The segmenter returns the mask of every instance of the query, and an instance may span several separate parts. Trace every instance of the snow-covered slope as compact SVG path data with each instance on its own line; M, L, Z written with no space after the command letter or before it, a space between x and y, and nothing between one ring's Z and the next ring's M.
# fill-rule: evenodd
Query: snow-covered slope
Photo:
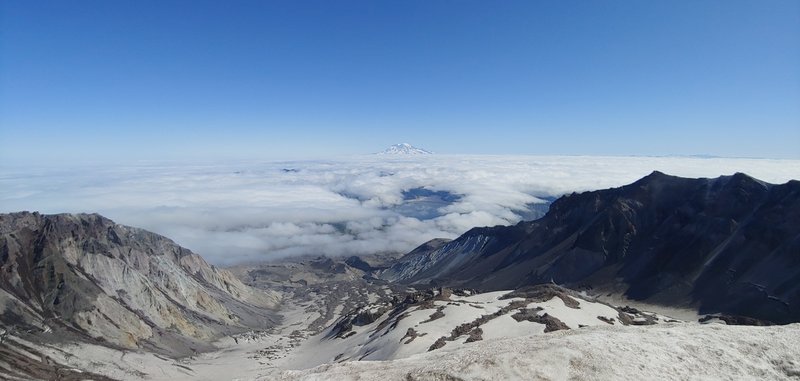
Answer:
M378 153L380 155L421 155L432 154L432 152L419 148L413 146L407 143L399 143L391 146L382 152Z
M286 364L288 368L306 368L325 363L359 360L387 360L404 358L424 352L458 348L476 341L506 337L513 337L602 325L654 324L668 319L651 314L647 314L630 309L624 312L604 304L583 299L573 292L554 285L540 285L517 291L501 291L470 295L468 291L452 294L447 288L439 292L415 293L393 303L372 304L350 312L338 320L333 326L308 340Z
M125 351L89 343L75 343L68 346L38 345L26 341L15 333L0 335L4 340L35 349L30 361L38 363L40 358L55 362L60 373L72 369L91 369L95 374L81 373L81 379L108 380L103 376L124 380L325 380L391 381L396 380L544 380L737 379L782 380L800 377L800 344L800 325L757 327L675 322L671 319L626 308L617 309L583 299L578 294L550 285L516 291L510 295L500 292L470 295L463 291L418 293L391 303L368 306L347 315L333 327L301 344L303 337L297 333L307 319L307 304L289 304L283 323L268 332L256 332L226 338L216 343L221 350L181 359L172 359L147 352ZM442 348L428 350L444 336ZM346 361L359 358L387 361ZM664 323L645 327L629 324ZM482 319L478 327L469 324Z
M654 327L626 327L607 325L577 330L560 331L545 335L535 335L478 342L451 350L434 351L395 361L361 361L327 364L310 370L290 371L260 379L281 380L393 381L420 380L643 380L685 379L700 380L784 380L800 378L800 346L796 340L800 335L800 324L767 327L685 324L667 324Z

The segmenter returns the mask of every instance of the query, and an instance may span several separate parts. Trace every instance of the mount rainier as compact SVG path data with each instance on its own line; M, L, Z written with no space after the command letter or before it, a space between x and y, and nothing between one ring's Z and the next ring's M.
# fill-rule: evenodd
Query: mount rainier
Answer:
M430 151L423 149L415 147L407 143L399 143L391 146L385 150L377 154L382 155L424 155L433 154Z

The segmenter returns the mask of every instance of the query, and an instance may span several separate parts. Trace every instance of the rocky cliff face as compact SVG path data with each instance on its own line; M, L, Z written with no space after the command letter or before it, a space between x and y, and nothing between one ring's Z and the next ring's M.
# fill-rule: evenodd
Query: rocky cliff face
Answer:
M430 283L473 287L487 290L510 289L525 285L551 282L623 292L630 298L663 304L692 306L704 313L718 312L748 316L780 322L800 321L800 181L777 185L767 184L742 174L711 179L681 178L655 173L624 187L564 196L553 203L547 215L538 220L507 227L476 228L444 246L417 255L386 270L386 278L409 283Z
M96 214L50 215L24 212L0 215L0 321L6 331L38 334L41 340L87 340L127 349L142 348L170 355L184 355L211 348L211 341L225 334L252 328L267 328L274 324L277 301L276 294L253 289L243 284L229 272L210 266L199 256L164 237L139 229L123 226Z

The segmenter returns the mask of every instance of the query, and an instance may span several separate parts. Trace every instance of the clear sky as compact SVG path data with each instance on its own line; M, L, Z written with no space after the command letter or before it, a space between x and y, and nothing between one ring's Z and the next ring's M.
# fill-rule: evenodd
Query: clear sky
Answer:
M1 1L0 9L0 160L119 160L247 157L288 158L376 152L393 143L406 142L440 153L658 155L681 154L800 158L800 1L638 1L208 1Z

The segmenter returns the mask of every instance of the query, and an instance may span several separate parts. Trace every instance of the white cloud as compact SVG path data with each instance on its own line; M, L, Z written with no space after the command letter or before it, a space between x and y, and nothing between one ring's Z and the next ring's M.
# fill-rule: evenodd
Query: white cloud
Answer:
M405 252L429 239L440 237L453 238L475 226L517 223L529 204L571 192L614 187L632 182L655 170L686 177L715 177L741 171L774 184L800 178L800 161L790 160L654 157L587 157L437 156L395 158L369 156L327 161L232 163L213 165L150 165L67 168L0 168L0 211L37 210L44 213L73 212L98 212L120 223L141 227L163 234L219 264L301 254L351 255L385 251ZM445 191L457 196L452 203L438 199L406 200L403 191L421 187L434 191ZM422 209L424 213L408 214Z

